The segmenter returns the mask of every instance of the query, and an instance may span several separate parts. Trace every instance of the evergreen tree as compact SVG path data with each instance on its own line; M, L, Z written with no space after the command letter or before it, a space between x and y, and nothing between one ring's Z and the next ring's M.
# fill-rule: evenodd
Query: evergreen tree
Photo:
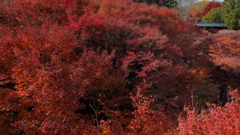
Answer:
M143 3L152 4L156 4L161 7L162 6L169 7L167 8L172 8L177 6L177 2L174 0L134 0L134 2Z
M209 11L206 15L202 17L201 21L203 22L214 23L219 23L223 22L221 16L221 7L217 8L214 8Z
M230 29L240 29L240 0L224 0L223 5L222 3L223 13L222 15L224 22L225 23L229 26Z

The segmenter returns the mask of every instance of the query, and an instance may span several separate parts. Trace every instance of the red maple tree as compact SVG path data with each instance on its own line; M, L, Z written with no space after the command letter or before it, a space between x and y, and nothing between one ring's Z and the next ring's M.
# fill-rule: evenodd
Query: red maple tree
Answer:
M2 134L126 134L152 134L177 133L173 130L177 125L177 115L182 112L185 104L190 105L191 101L202 100L206 101L211 97L216 98L215 93L218 89L213 80L217 78L214 72L217 64L212 60L213 56L212 47L224 55L238 55L238 39L234 37L217 38L217 43L211 36L204 34L192 25L184 22L180 19L177 12L166 8L162 8L152 5L134 3L130 0L102 0L98 1L92 0L88 1L80 0L25 0L21 1L11 0L1 0L0 5L1 32L0 41L0 109L0 130ZM229 46L233 49L228 52L222 51Z

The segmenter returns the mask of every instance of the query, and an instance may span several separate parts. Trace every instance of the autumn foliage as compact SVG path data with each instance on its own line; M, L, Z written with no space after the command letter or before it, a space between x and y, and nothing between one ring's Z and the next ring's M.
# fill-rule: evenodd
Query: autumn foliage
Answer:
M236 135L240 133L240 128L239 123L240 115L239 110L240 112L239 101L239 91L237 90L231 90L229 93L229 103L227 103L224 107L213 105L215 104L209 104L210 109L206 111L202 111L201 114L197 115L195 110L190 110L190 109L186 107L185 109L187 113L187 119L181 119L179 125L179 135L194 134L205 134L203 135L212 134L210 135L217 134L231 134Z
M221 7L221 3L219 2L211 1L213 2L207 1L202 1L198 2L192 5L192 9L190 10L190 14L191 18L190 16L189 21L193 23L199 22L204 19L203 18L203 17L208 14L211 10L212 9L218 8Z
M239 58L239 39L237 34L210 36L202 32L193 25L183 22L176 11L154 5L150 5L135 3L129 0L22 0L0 0L0 7L0 92L0 134L70 134L74 135L81 134L86 135L111 134L129 134L133 135L143 134L174 134L191 133L189 127L199 123L199 121L190 121L203 115L188 116L180 120L180 116L184 111L184 106L196 107L199 113L202 109L207 109L207 103L216 103L232 109L223 113L236 113L231 119L239 117L233 108L238 107L238 102L225 102L227 87L239 88L239 66L232 66L229 60L224 66L218 63L218 58ZM232 128L231 132L235 133L239 132L231 121L227 121ZM207 113L206 118L214 114ZM208 123L214 123L211 118ZM203 124L201 128L208 127ZM218 126L223 126L221 122ZM191 131L198 133L199 131Z
M208 13L211 9L221 7L221 3L217 2L213 2L215 1L211 2L210 2L205 6L201 16L203 17L204 16Z

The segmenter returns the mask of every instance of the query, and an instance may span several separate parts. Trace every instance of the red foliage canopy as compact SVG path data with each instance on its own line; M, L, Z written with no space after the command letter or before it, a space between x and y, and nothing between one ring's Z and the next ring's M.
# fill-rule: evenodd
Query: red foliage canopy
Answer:
M203 13L202 11L201 17L205 16L211 9L221 7L221 3L220 2L216 2L212 1L214 2L209 2L204 8Z
M125 134L131 133L136 134L158 133L162 134L168 132L175 125L167 119L175 113L179 113L185 103L189 103L191 91L186 87L190 85L202 86L208 83L208 69L204 64L210 62L206 56L210 42L209 37L201 34L193 25L187 24L180 20L177 12L166 8L160 8L154 5L138 4L128 0L41 0L25 0L21 1L11 0L1 0L0 5L1 32L0 43L0 132L4 134L112 134L118 133ZM224 40L218 44L226 44ZM232 41L230 45L236 45Z

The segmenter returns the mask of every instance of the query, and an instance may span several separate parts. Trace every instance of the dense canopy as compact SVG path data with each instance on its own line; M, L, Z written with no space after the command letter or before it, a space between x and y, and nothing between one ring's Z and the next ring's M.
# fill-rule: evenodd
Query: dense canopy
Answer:
M223 134L227 133L236 134L240 132L239 124L235 124L240 119L239 110L240 64L240 36L239 32L211 34L199 29L195 25L181 19L178 12L165 6L133 2L132 0L0 0L0 7L0 130L1 134L70 135L110 135L117 134L124 135L129 134L133 135L158 134L197 134L216 133ZM215 122L216 118L219 122Z

